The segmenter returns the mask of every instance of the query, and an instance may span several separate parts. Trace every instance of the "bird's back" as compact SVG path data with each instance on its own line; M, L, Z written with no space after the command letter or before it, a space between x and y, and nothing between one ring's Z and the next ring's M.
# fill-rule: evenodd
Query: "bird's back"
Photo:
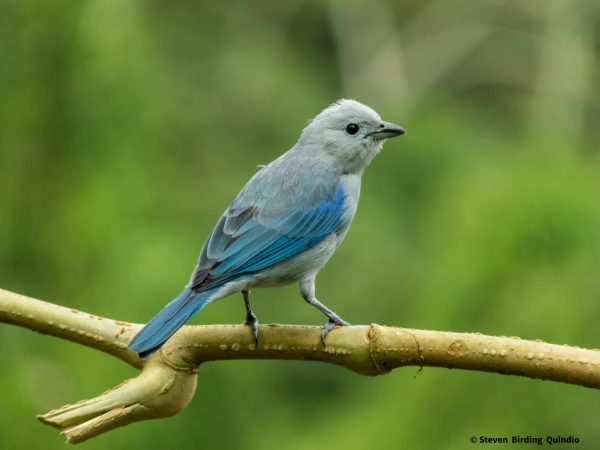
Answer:
M342 172L333 162L321 155L302 150L295 147L258 171L248 182L240 192L229 208L231 210L257 206L260 220L269 221L287 215L290 211L311 208L323 201L334 198L339 185Z

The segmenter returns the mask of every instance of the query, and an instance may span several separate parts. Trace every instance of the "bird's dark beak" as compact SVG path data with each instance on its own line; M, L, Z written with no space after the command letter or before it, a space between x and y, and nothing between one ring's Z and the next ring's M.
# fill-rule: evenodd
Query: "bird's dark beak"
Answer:
M398 136L405 134L405 130L398 125L388 122L381 122L381 123L378 129L368 134L370 136L377 140L381 140L383 139L390 138Z

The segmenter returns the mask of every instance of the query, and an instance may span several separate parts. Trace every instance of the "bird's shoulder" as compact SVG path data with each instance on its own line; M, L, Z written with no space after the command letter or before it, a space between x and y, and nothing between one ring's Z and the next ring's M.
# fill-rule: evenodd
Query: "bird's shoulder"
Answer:
M271 216L279 216L290 211L314 208L324 201L335 199L340 185L342 174L341 170L325 160L307 155L292 150L259 170L248 182L236 197L229 208L230 212L255 207L261 212L261 217L266 219Z

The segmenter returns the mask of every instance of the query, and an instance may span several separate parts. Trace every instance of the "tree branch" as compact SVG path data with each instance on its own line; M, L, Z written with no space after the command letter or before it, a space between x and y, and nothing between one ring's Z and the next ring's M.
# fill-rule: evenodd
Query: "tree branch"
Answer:
M143 368L143 362L136 353L129 350L127 346L129 341L141 326L105 318L73 309L38 300L5 290L0 289L0 322L9 323L35 331L57 337L100 350L116 357L137 368Z
M33 299L0 289L0 321L13 324L65 339L106 352L141 370L140 375L92 399L61 407L38 417L42 422L60 429L70 443L78 443L115 428L137 421L174 415L187 406L195 391L199 364L209 361L239 359L268 359L320 361L336 364L363 375L371 376L385 374L397 367L412 366L447 367L515 375L574 384L600 389L600 351L519 339L514 337L498 337L472 333L459 333L386 327L377 325L344 327L333 330L327 337L327 344L324 348L320 342L320 327L292 325L262 325L260 331L260 340L258 348L248 327L241 325L186 326L179 331L148 361L143 361L127 347L127 343L139 329L140 325L111 320Z

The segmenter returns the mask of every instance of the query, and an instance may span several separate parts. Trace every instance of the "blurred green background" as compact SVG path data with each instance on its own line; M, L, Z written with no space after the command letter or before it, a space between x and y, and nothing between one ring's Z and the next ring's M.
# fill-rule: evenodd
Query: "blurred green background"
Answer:
M267 163L292 146L306 121L339 97L355 98L373 107L386 119L404 125L409 134L388 143L364 176L361 204L351 233L318 279L318 297L348 321L517 336L588 347L600 347L600 147L600 5L591 1L547 0L543 2L405 1L364 0L219 2L94 0L41 2L1 0L0 15L0 287L101 315L139 323L146 321L184 286L211 226L259 164ZM289 449L342 448L467 448L470 435L577 435L584 449L600 445L598 393L584 388L499 375L430 368L406 368L372 380L330 365L297 362L239 361L208 364L201 370L196 397L185 411L171 419L134 424L83 444L88 449L174 448ZM3 357L0 373L0 449L64 449L63 439L33 417L61 404L95 396L136 371L96 351L9 326L0 326ZM253 306L261 322L323 324L322 316L302 301L295 286L254 292ZM241 298L233 297L207 308L192 323L240 323L244 317Z

